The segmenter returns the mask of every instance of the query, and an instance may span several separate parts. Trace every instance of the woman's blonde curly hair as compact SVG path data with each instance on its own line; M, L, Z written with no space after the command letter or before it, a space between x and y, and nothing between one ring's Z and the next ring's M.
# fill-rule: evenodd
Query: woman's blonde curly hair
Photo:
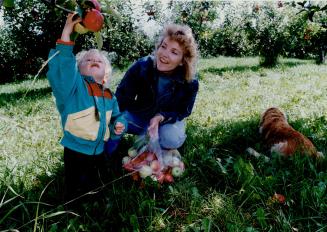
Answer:
M92 49L88 50L84 50L76 54L76 58L78 66L79 66L84 59L87 54L95 53L99 55L102 57L105 63L105 75L104 79L105 79L108 81L111 76L112 72L112 67L110 62L108 58L108 52L101 50L95 49Z
M182 47L183 51L183 59L182 61L185 72L185 80L189 83L195 76L196 70L196 66L198 55L197 44L195 40L193 35L192 30L189 26L185 25L175 24L167 24L164 28L158 40L156 47L155 54L161 45L163 41L167 37L175 41Z

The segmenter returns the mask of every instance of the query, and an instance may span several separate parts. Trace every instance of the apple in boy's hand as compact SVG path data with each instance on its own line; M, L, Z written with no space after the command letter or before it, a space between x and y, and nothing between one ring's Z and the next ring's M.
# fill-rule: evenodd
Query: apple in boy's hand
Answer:
M76 23L74 26L74 31L80 34L84 34L90 31L80 23Z
M84 17L82 22L85 27L91 31L94 32L100 31L104 23L104 18L100 11L99 11L95 9L91 9L87 11L85 17Z

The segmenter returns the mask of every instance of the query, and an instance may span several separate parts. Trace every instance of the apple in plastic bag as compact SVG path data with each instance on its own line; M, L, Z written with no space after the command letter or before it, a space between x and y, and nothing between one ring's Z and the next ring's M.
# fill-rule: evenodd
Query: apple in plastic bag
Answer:
M133 148L133 147L129 149L128 152L129 157L133 158L137 156L137 152L135 148Z
M172 170L172 174L174 177L178 177L182 175L183 173L183 171L181 167L177 166L175 167L173 167Z
M130 162L131 158L129 156L125 156L124 158L123 156L122 163L124 165L129 162Z
M153 160L150 165L150 166L152 169L153 173L158 173L156 172L160 171L160 164L158 160Z
M152 174L152 169L151 167L147 165L144 165L140 168L139 173L141 177L142 178L146 178L147 176L151 176Z

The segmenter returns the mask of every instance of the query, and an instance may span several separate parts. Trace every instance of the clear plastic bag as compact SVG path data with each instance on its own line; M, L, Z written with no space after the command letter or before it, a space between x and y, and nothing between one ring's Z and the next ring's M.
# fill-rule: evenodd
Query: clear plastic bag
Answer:
M123 157L123 168L130 172L133 172L132 177L134 180L138 180L150 177L151 179L160 183L164 183L165 182L170 183L174 181L174 177L178 177L181 176L185 169L180 153L176 150L165 150L161 149L158 136L143 135L138 137L132 147L128 151L128 156Z

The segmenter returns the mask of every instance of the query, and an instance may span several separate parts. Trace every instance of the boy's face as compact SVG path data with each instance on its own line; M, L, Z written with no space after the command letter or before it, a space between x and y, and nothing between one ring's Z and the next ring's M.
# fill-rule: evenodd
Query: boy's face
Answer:
M105 71L106 65L104 60L101 55L98 54L93 52L87 53L83 58L79 65L80 74L88 76L92 76L97 83L102 84L103 84L104 79L105 75Z

